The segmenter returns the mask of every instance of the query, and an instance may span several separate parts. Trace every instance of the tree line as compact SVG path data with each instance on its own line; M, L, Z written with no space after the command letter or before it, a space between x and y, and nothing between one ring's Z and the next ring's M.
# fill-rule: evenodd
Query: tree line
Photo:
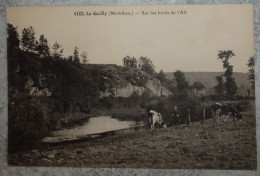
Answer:
M155 66L150 58L141 56L138 61L135 57L126 56L122 59L124 67L128 67L137 68L155 77L161 81L161 83L171 90L173 94L177 94L182 97L188 95L188 92L193 89L197 91L204 89L205 85L199 81L195 81L191 86L186 80L183 72L179 70L173 73L175 78L172 80L166 79L166 75L161 68L160 73L156 73ZM230 64L230 59L236 54L231 50L222 50L218 52L217 59L221 60L223 64L224 73L216 77L217 84L214 88L216 95L222 100L223 96L228 98L231 99L237 94L238 89L235 78L233 76L233 65ZM254 89L255 85L254 67L255 63L255 57L250 57L247 64L249 68L248 74L248 78L252 84L252 89ZM250 91L248 88L248 96L250 95Z
M188 81L186 81L185 76L183 71L177 70L177 71L173 73L175 79L171 80L170 80L166 78L166 75L162 69L161 69L157 74L155 70L155 66L150 58L141 56L138 61L135 57L133 57L127 56L122 59L123 61L123 66L126 67L130 67L139 69L144 72L148 73L148 74L153 76L159 80L162 84L163 85L169 89L173 94L183 96L183 95L187 95L190 90L194 89L198 91L205 88L205 85L199 81L195 81L192 85L189 85Z
M63 58L63 52L64 50L60 44L56 41L51 48L52 52L51 53L47 38L42 34L40 36L38 40L37 40L35 36L36 34L34 31L33 27L24 28L22 31L22 35L21 40L17 31L17 27L15 27L11 24L7 23L7 33L8 35L7 40L7 44L8 50L11 50L15 48L19 48L21 44L21 46L24 51L30 52L34 53L39 54L40 57L51 57L56 60L63 59L76 64L79 64L81 59L83 64L87 64L89 62L88 57L88 53L84 50L80 55L79 52L79 48L75 45L73 56L72 55L67 58Z

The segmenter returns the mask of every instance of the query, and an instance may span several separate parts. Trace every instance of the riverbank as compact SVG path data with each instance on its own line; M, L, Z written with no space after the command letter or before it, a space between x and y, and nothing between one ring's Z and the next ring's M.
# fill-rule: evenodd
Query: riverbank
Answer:
M175 126L165 129L157 129L154 131L140 131L104 137L76 143L64 144L13 154L9 154L8 160L10 165L21 166L45 166L94 167L103 167L108 168L112 167L121 168L151 168L198 169L241 169L245 170L250 169L256 169L256 141L255 116L253 112L245 112L243 122L233 121L230 118L226 123L222 122L221 126L214 127L211 119L206 120L204 124L196 122L189 126L185 125Z

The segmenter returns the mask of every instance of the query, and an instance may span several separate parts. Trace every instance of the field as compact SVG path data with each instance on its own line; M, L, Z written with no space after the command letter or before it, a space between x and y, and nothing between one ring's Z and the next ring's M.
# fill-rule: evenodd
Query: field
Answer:
M8 159L10 165L21 166L56 166L83 167L97 167L108 168L112 167L121 168L158 168L181 169L231 169L252 170L256 170L256 127L255 114L254 109L243 113L244 118L242 122L234 121L230 118L224 124L222 116L221 121L222 123L218 126L213 125L212 119L207 119L204 124L196 121L189 126L184 124L182 125L170 127L166 129L156 129L154 132L149 130L110 136L94 139L90 141L84 141L39 148L37 149L24 152L9 154ZM255 106L252 102L251 107Z

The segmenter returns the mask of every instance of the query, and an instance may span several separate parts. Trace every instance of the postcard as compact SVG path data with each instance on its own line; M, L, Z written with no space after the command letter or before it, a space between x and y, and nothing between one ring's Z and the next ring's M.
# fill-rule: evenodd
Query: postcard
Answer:
M254 31L253 6L249 4L225 5L192 5L96 6L44 7L6 7L8 78L8 166L82 167L87 168L131 168L154 169L200 169L235 170L256 170L257 162L256 133Z

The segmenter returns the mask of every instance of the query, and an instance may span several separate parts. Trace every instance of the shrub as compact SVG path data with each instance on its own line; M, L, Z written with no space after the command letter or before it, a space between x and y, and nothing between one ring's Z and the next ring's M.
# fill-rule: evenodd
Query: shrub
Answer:
M29 96L19 96L10 100L9 99L8 110L8 148L9 152L19 151L32 148L40 144L40 140L49 132L47 127L49 114L48 109L45 105L40 103L39 99Z
M236 107L238 111L246 111L250 110L251 106L250 107L250 102L248 101L242 101L238 102L236 105L235 103L235 107Z
M100 99L100 103L103 108L107 108L110 109L114 107L114 102L115 104L113 97L105 97Z
M129 120L137 122L141 121L145 121L144 122L148 119L147 113L145 112L141 112L134 109L128 109L130 110L123 109L125 110L121 109L120 110L114 111L112 115L112 117L113 117L120 120Z

